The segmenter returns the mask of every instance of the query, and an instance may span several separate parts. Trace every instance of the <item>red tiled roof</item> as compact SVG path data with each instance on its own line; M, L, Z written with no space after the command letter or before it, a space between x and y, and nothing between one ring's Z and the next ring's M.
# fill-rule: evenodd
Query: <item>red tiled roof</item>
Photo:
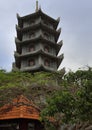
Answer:
M0 108L0 120L13 119L25 118L26 119L32 119L39 120L40 116L39 117L40 112L39 108L36 108L38 107L34 105L32 101L30 101L25 97L22 95L18 97L12 101L12 103L4 105L4 106Z

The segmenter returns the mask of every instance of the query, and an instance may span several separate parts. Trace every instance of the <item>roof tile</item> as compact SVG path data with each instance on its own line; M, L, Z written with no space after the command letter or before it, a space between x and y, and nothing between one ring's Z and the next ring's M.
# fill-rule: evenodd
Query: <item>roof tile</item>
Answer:
M31 101L27 99L27 98L22 95L20 96L19 96L12 101L12 103L4 105L4 106L0 108L0 120L13 119L25 118L26 119L32 119L39 120L40 116L40 111L38 107Z

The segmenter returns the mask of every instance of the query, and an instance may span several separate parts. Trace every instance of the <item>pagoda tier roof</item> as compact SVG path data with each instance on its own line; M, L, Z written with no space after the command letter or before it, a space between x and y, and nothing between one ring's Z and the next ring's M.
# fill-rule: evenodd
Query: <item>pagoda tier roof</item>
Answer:
M15 52L15 58L17 58L21 59L19 58L23 59L27 57L31 57L39 55L42 55L56 60L58 59L58 57L48 52L48 53L43 50L44 49L39 49L39 50L31 52L27 52L23 54L19 54L18 52ZM60 59L61 59L61 58L60 57Z
M56 70L55 69L51 67L47 67L43 65L39 65L35 67L29 67L31 66L22 68L21 67L20 71L29 72L35 72L40 71L53 72L58 71Z
M21 50L21 46L27 45L32 43L33 45L33 43L38 44L38 42L42 42L42 44L46 44L47 43L51 46L55 47L57 52L58 54L58 52L62 46L63 44L62 39L60 42L56 43L53 42L49 40L44 38L45 37L39 36L41 37L36 37L35 39L31 39L23 41L18 40L20 39L15 38L15 40L16 46L20 48Z
M57 66L58 68L60 64L64 57L64 55L62 53L60 56L56 57L52 55L50 55L41 51L37 52L39 53L34 53L33 55L31 54L24 56L20 56L17 54L15 54L16 63L17 65L20 64L22 58L23 59L24 59L28 57L33 58L33 56L39 56L40 54L41 57L44 56L48 58L49 59L51 59L57 62Z
M33 102L28 100L27 98L22 95L20 96L19 96L12 101L11 103L7 104L6 104L2 107L0 109L0 121L2 120L17 119L26 119L39 120L40 116L38 115L40 115L40 111L38 107L36 105L35 106Z
M45 21L49 21L52 25L53 24L55 29L56 29L60 20L60 18L56 19L58 20L51 18L53 17L48 16L47 14L43 13L41 9L40 8L37 12L24 16L20 17L18 13L17 15L18 23L21 28L22 26L22 24L24 20L35 19L39 17L42 17L40 18L47 20Z
M54 35L56 43L58 39L61 32L61 28L57 29L59 30L55 30L51 28L49 28L49 27L44 25L40 23L38 24L36 24L36 25L24 28L21 28L16 25L17 35L20 40L21 38L23 33L25 32L32 31L33 32L39 29L43 31L49 32L47 33L50 34Z
M29 31L33 31L38 29L42 29L48 31L53 34L55 34L61 32L57 30L62 30L60 29L56 30L52 28L50 28L50 27L46 25L41 22L38 23L33 25L26 26L28 27L20 28L17 24L16 26L16 30L19 31L21 32L19 33Z
M35 31L33 30L41 29L41 28L47 31L49 30L51 34L52 32L52 34L55 33L55 34L59 32L59 31L49 27L49 26L46 25L41 22L38 23L33 25L26 26L28 27L20 28L17 24L16 26L16 30L22 32L31 31L29 30ZM60 30L60 29L59 28L59 30Z

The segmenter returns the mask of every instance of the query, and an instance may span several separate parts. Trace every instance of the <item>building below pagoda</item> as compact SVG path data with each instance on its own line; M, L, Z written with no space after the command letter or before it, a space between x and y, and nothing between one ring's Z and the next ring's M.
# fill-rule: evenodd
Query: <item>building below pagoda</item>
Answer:
M40 111L38 107L31 101L30 101L25 97L21 95L22 96L19 96L16 98L10 103L6 104L2 107L0 107L0 130L42 130L44 129L43 125L40 121Z
M14 54L15 59L15 63L13 63L13 70L17 70L27 72L32 72L43 71L50 72L57 71L58 67L60 66L61 62L63 59L63 55L62 53L59 57L58 54L62 46L62 39L59 43L58 40L59 36L61 31L61 29L57 29L60 19L59 17L57 20L54 19L42 12L42 10L37 8L35 13L34 13L21 17L17 13L18 25L16 25L17 36L15 39L16 46L16 50Z

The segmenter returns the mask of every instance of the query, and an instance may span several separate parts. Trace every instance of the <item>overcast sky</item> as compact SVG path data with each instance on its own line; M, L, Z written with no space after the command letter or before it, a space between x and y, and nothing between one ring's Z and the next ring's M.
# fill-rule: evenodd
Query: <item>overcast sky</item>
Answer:
M61 68L65 67L67 71L68 69L74 70L73 71L86 66L87 65L91 67L92 67L92 0L39 0L39 6L41 6L42 11L52 17L56 19L59 17L61 18L58 28L61 27L62 31L59 40L63 39L63 46L61 50L60 49L60 53L64 53L64 59L61 64L60 67ZM16 35L15 24L17 24L16 12L17 13L19 13L21 17L22 16L35 12L35 6L36 0L0 0L0 68L2 68L8 71L12 70L12 62L14 62L15 40L14 42L14 40Z

